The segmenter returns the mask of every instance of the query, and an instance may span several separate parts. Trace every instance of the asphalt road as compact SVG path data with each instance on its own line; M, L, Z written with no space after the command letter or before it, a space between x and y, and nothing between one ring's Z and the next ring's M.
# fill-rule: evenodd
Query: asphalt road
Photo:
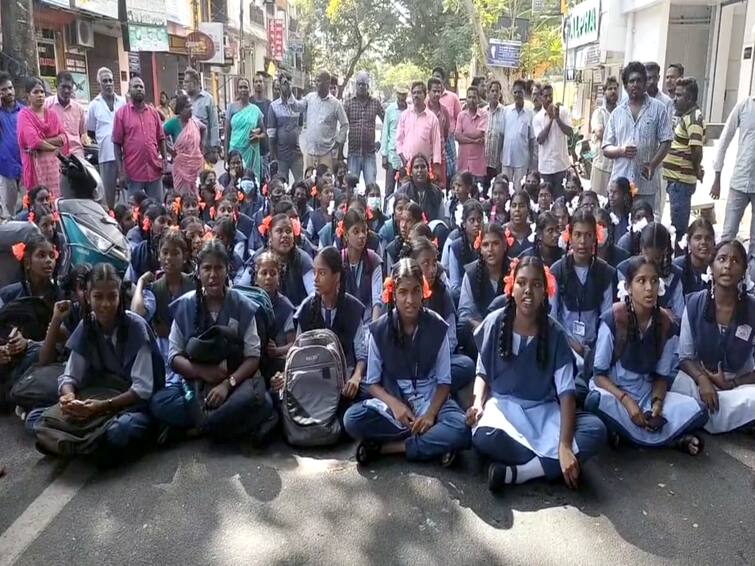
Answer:
M332 449L294 450L279 442L261 451L245 445L214 446L202 439L148 454L136 464L102 473L82 462L66 464L38 455L16 417L1 417L0 422L0 464L7 468L0 484L0 565L139 565L340 564L722 564L755 564L754 438L743 434L707 438L705 453L696 459L669 449L608 449L585 466L582 490L572 493L565 486L536 481L494 497L488 492L476 457L469 452L452 471L385 458L363 470L356 466L351 442Z

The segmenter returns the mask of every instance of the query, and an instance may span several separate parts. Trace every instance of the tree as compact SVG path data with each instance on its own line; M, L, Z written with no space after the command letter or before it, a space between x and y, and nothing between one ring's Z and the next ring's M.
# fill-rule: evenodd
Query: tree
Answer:
M452 72L466 66L473 54L474 35L468 16L457 6L446 6L443 0L396 0L399 6L398 13L405 31L400 34L394 34L388 52L388 58L394 64L411 63L429 72L434 66L442 66L447 70Z
M10 2L3 2L2 24L3 46L2 56L0 60L0 68L8 71L14 77L14 82L18 82L20 78L31 75L39 75L39 69L36 39L33 22L33 7L32 0L15 0Z
M396 15L394 0L299 0L298 6L305 39L305 50L310 53L305 59L305 63L312 66L307 70L311 72L321 67L336 73L343 79L338 94L342 94L344 88L355 73L360 62L368 54L380 54L389 42L393 34L401 33Z

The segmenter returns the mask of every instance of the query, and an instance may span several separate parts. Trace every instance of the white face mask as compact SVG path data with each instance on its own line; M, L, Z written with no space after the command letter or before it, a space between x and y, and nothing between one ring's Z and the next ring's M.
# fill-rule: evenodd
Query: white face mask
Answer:
M369 197L367 200L367 204L369 209L376 210L380 210L381 208L381 198L379 197Z

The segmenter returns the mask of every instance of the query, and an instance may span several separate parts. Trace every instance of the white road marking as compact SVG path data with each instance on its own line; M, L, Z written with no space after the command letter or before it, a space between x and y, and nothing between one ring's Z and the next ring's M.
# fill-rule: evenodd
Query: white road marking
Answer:
M75 461L69 464L60 476L53 481L0 536L0 566L11 566L37 538L75 496L94 473L94 468Z

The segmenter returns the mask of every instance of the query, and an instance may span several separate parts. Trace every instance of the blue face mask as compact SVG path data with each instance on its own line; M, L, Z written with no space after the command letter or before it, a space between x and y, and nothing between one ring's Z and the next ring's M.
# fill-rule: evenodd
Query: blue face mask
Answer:
M367 200L368 209L369 208L372 210L377 211L381 210L381 197L369 197Z
M258 188L256 184L253 180L247 179L242 179L240 182L240 187L243 192L247 195L252 196L256 196Z

